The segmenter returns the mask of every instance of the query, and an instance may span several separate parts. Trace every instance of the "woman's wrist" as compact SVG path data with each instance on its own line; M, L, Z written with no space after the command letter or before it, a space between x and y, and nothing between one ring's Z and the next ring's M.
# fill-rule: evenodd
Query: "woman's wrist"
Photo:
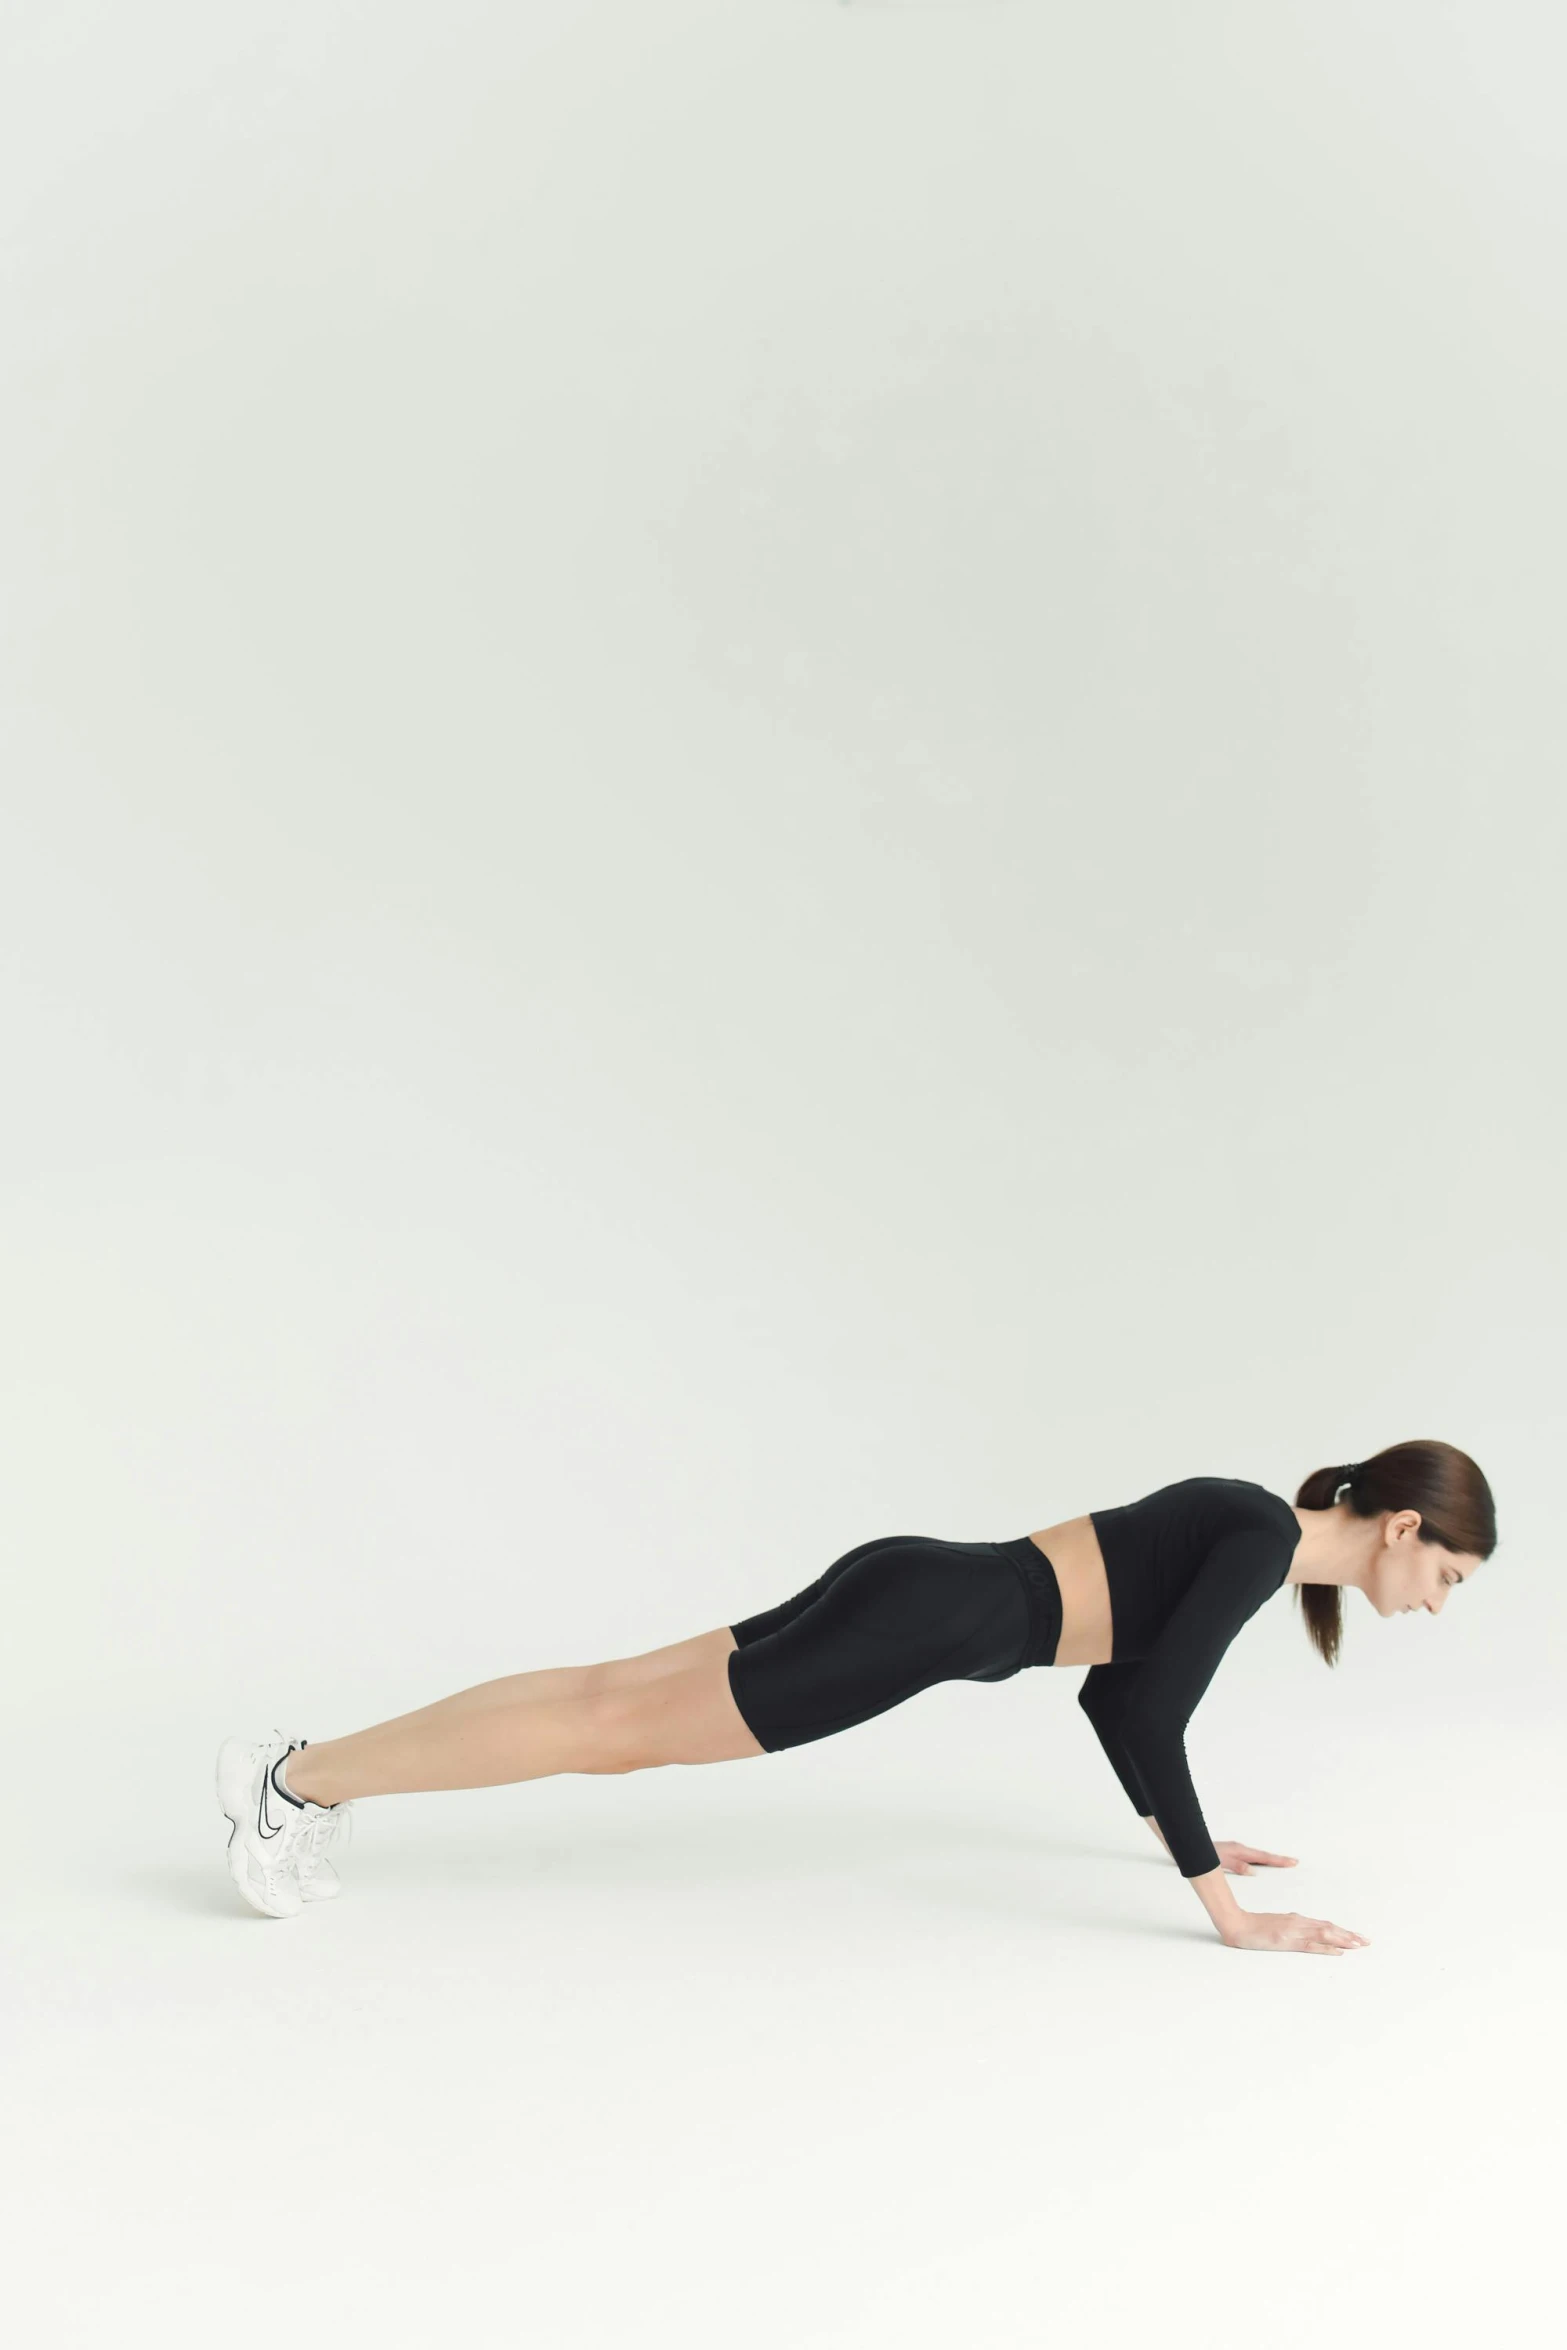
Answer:
M1212 1870L1187 1880L1203 1903L1220 1937L1227 1940L1232 1927L1247 1915L1229 1888L1222 1865Z
M1222 1864L1213 1870L1187 1879L1202 1901L1221 1938L1226 1938L1232 1922L1247 1915L1229 1888L1225 1871ZM1153 1815L1142 1815L1168 1853L1170 1849Z

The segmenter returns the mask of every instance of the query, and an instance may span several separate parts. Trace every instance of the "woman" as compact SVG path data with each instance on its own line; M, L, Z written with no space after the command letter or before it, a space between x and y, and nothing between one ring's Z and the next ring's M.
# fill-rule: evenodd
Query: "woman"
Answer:
M1367 1939L1319 1918L1242 1910L1224 1875L1295 1863L1293 1857L1210 1840L1186 1765L1185 1727L1236 1632L1277 1589L1293 1584L1313 1643L1329 1666L1338 1659L1343 1588L1360 1588L1380 1616L1422 1608L1435 1616L1496 1546L1492 1493L1473 1459L1445 1443L1417 1440L1306 1478L1293 1504L1249 1481L1199 1476L1006 1542L960 1542L920 1536L882 1537L850 1551L807 1588L776 1608L641 1656L497 1679L329 1743L226 1740L218 1756L218 1794L230 1827L229 1869L244 1898L265 1915L283 1916L341 1890L329 1853L341 1845L353 1800L370 1795L486 1786L567 1772L606 1773L755 1756L822 1738L865 1721L942 1680L1000 1681L1032 1665L1089 1666L1078 1696L1128 1796L1189 1880L1227 1947L1337 1954Z

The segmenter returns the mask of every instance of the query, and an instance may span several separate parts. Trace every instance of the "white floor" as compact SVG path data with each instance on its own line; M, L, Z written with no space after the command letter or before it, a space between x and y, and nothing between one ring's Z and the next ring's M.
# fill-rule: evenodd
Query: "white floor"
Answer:
M1254 1805L1239 1833L1290 1832L1317 1863L1236 1887L1247 1904L1332 1915L1372 1936L1370 1949L1337 1961L1230 1952L1084 1750L1073 1803L1020 1787L1018 1738L1032 1714L1055 1777L1081 1729L1074 1707L1041 1709L1042 1675L1027 1690L939 1692L853 1738L754 1764L361 1804L340 1901L275 1924L243 1910L225 1877L202 1718L112 1721L64 1756L43 1719L7 1753L8 1784L31 1788L11 1857L6 2012L22 2026L6 2098L7 2301L26 2345L342 2343L854 2345L1222 2340L1255 2325L1274 2343L1533 2339L1555 2281L1564 2071L1559 1920L1541 1883L1562 1777L1561 1733L1499 1726L1465 1740L1462 1767L1412 1824L1402 1762L1428 1785L1442 1755L1430 1729L1343 1743L1309 1800Z

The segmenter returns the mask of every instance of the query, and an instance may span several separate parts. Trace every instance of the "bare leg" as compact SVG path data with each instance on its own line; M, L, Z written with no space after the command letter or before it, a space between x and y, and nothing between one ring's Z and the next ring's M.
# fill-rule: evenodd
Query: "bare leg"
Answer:
M564 1772L621 1772L667 1764L737 1759L764 1752L746 1725L729 1690L727 1660L735 1639L727 1626L661 1651L593 1666L506 1677L340 1739L311 1745L288 1761L287 1783L297 1795L328 1804L374 1794L441 1790L507 1783Z
M542 1669L501 1677L472 1686L424 1708L395 1719L399 1724L412 1724L443 1713L486 1709L499 1704L529 1703L583 1694L587 1689L605 1690L663 1677L701 1662L720 1641L724 1656L734 1644L732 1633L725 1628L629 1657L576 1666Z

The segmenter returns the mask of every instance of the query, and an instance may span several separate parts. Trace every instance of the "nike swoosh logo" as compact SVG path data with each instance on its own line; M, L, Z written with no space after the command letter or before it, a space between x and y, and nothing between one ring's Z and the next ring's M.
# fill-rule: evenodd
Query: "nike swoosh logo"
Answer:
M258 1833L264 1838L270 1839L281 1832L281 1821L275 1825L269 1825L267 1799L271 1784L271 1765L264 1774L258 1806Z

